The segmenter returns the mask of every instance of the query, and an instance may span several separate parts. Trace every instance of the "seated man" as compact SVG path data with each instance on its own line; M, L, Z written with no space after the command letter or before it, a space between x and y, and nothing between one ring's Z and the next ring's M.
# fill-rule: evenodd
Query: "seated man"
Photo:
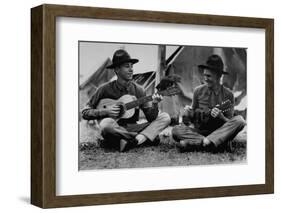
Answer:
M82 117L87 120L95 120L93 119L101 120L100 123L101 133L104 139L102 146L105 147L118 149L121 152L125 151L131 148L144 143L144 142L152 144L161 131L168 126L170 122L170 116L166 113L159 113L158 106L158 102L162 100L162 96L157 94L152 95L152 105L148 102L142 104L138 107L134 109L133 115L128 118L121 118L125 110L123 104L113 102L113 104L105 104L104 107L98 108L99 105L102 100L118 100L119 98L132 97L134 100L146 96L145 91L138 85L132 81L133 77L133 64L137 63L139 59L132 59L128 53L124 50L120 49L113 54L112 65L108 66L107 68L113 69L117 76L117 80L105 84L99 87L95 93L90 99L86 106L82 111ZM136 124L139 119L139 107L143 111L148 122L140 124Z
M181 125L175 126L172 130L172 137L178 142L177 145L180 151L198 150L217 151L219 147L222 147L228 143L243 129L246 124L242 116L233 116L234 110L234 97L232 92L221 84L220 81L222 74L229 74L224 71L224 65L220 56L216 55L211 55L205 64L197 66L203 70L204 79L206 83L195 88L191 107L186 105L185 110L185 114L183 117L183 122L187 125ZM227 109L222 109L223 103L229 103Z

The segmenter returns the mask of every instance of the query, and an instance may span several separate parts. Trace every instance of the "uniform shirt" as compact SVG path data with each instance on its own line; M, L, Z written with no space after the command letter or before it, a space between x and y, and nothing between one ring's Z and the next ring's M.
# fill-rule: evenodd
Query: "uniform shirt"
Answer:
M135 83L134 82L130 82L127 87L125 87L115 80L111 82L105 84L98 88L94 95L91 97L86 106L82 111L82 116L85 120L89 120L100 119L107 117L106 116L103 111L96 109L97 106L100 100L103 99L108 98L116 100L124 95L128 94L136 97L137 99L146 96L144 89ZM150 122L156 119L158 115L158 103L152 105L148 102L135 109L135 114L131 118L127 119L121 119L117 122L121 125L125 125L129 123L136 123L139 119L139 109L141 108L145 115L147 120Z
M219 105L224 101L228 100L231 102L231 106L229 110L223 113L224 116L229 119L233 117L234 109L234 97L232 92L228 89L222 85L221 85L215 90L212 89L207 86L207 84L204 84L199 86L195 89L193 97L192 107L195 111L197 109L206 110L214 108L215 106L219 104ZM219 118L215 118L211 117L208 122L204 123L203 122L199 125L199 129L205 130L212 130L212 131L218 128L225 123Z

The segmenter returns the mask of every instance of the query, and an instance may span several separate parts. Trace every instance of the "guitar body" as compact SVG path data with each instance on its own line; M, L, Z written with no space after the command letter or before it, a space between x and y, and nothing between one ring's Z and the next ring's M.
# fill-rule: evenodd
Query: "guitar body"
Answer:
M100 100L100 101L97 106L97 109L106 109L111 106L116 105L120 105L121 107L125 105L125 104L136 100L136 97L131 95L126 94L126 95L123 96L116 100L107 98L105 99ZM124 111L117 120L122 119L126 119L130 118L134 115L135 111L135 108L133 108L128 110L124 109Z
M105 99L100 100L96 108L99 109L106 109L110 107L111 106L116 105L120 106L120 114L118 118L115 120L124 119L128 119L132 117L135 113L135 108L136 108L143 104L153 100L151 95L142 97L138 99L134 96L127 94L121 97L117 100L107 98ZM158 93L159 94L163 96L171 96L180 93L180 89L176 87L172 87Z

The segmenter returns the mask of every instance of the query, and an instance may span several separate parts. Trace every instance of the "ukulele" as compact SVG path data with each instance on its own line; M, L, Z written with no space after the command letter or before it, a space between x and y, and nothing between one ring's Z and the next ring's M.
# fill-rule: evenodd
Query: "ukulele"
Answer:
M205 109L199 109L191 110L191 111L187 116L183 116L183 122L186 123L192 123L196 126L201 124L199 123L207 123L210 119L214 118L211 115L212 108L207 108ZM222 103L215 106L217 108L223 113L224 113L231 110L232 108L232 104L230 100L228 99L222 102Z

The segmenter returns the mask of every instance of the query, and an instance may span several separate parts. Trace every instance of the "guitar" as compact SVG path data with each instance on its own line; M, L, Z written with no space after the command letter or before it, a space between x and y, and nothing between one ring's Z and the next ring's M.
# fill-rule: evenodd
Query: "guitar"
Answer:
M126 119L130 118L134 115L135 111L135 108L142 104L152 101L152 95L142 97L138 99L134 96L130 95L124 95L117 100L107 98L105 99L101 99L98 104L96 108L99 109L106 109L110 107L111 106L116 105L120 107L120 113L117 119L116 120L122 119ZM163 91L158 92L157 94L164 96L172 96L180 93L181 92L179 88L177 87L171 87Z
M183 116L183 121L185 124L190 122L194 124L196 126L201 124L199 123L207 123L210 119L214 118L211 115L212 108L209 108L205 109L201 109L191 110L191 111L187 116ZM228 99L222 102L222 103L215 106L217 108L223 113L224 113L231 110L232 108L232 104L230 100Z

